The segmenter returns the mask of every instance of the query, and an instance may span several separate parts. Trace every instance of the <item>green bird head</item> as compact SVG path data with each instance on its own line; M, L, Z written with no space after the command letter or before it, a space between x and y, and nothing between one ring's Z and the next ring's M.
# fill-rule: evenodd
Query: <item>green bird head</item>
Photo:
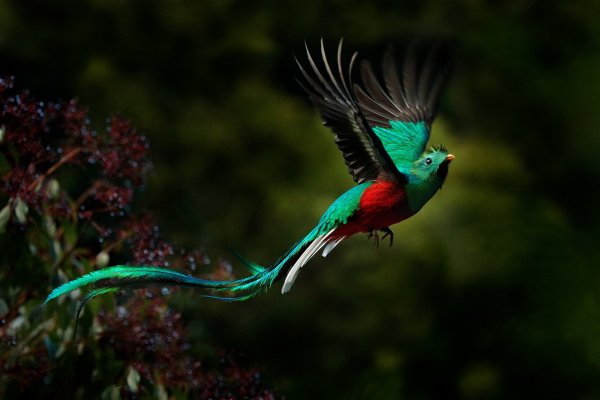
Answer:
M444 146L437 147L433 147L429 150L425 152L412 164L411 173L417 176L422 181L433 182L431 181L440 182L440 187L448 173L448 164L454 159L454 155L450 154Z
M441 188L448 173L448 168L450 163L455 157L443 146L433 147L429 150L423 153L417 160L413 162L407 187L410 208L416 212Z

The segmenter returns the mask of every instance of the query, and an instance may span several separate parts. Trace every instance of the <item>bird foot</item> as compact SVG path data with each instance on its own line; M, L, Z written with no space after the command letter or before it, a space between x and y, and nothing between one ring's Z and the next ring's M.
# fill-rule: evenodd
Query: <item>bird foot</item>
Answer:
M381 240L382 241L387 237L391 238L390 239L390 248L393 244L393 240L394 234L392 230L388 227L387 227L383 229L374 229L370 231L368 235L368 239L373 239L374 245L375 247L379 247L380 241ZM384 234L380 239L378 231L379 232L383 232Z
M374 238L373 239L374 245L375 247L379 247L379 236L377 230L374 229L370 231L368 235L368 239Z
M394 235L393 231L388 227L385 228L380 231L384 232L384 234L381 239L382 240L389 236L389 247L392 247L393 243L393 239Z

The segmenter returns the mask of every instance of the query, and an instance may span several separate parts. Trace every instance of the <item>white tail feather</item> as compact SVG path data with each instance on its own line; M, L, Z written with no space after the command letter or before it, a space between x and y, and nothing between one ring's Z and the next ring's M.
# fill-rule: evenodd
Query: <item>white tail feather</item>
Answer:
M328 255L341 241L345 239L345 236L343 236L339 238L328 242L324 249L322 253L322 257L327 257Z
M319 237L312 242L308 247L301 255L289 271L287 275L281 291L283 295L288 292L291 288L294 282L298 275L301 268L324 246L328 244L331 233L336 229L333 229L326 234Z

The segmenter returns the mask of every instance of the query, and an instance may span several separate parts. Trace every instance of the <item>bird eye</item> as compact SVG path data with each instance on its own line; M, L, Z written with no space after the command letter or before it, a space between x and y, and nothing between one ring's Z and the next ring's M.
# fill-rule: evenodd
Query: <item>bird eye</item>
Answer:
M428 157L428 158L425 159L425 163L428 165L430 165L432 163L432 159Z

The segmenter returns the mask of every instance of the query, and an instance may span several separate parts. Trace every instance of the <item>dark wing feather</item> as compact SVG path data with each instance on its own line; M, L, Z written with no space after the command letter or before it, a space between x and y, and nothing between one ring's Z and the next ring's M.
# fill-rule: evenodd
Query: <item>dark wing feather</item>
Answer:
M416 122L425 121L429 126L435 117L441 92L447 81L450 73L451 65L448 48L440 45L427 48L420 48L417 44L413 44L405 53L402 68L398 68L395 59L393 47L389 47L383 58L383 78L385 89L378 81L369 62L363 61L361 67L361 75L363 87L355 85L357 102L367 121L371 127L390 127L389 121Z
M307 84L299 83L309 95L310 99L318 109L324 121L324 125L330 128L335 134L335 142L342 153L346 164L354 180L358 183L375 180L381 178L405 182L405 176L400 173L385 150L378 136L374 134L358 105L352 89L351 73L357 54L353 54L349 67L347 76L343 75L341 58L343 39L339 43L337 53L337 76L329 65L324 48L323 40L321 40L321 55L325 73L320 72L307 47L306 52L311 74L295 59ZM373 106L376 110L372 112L375 116L379 112L382 120L389 114L390 110L384 109L380 111L376 102Z

